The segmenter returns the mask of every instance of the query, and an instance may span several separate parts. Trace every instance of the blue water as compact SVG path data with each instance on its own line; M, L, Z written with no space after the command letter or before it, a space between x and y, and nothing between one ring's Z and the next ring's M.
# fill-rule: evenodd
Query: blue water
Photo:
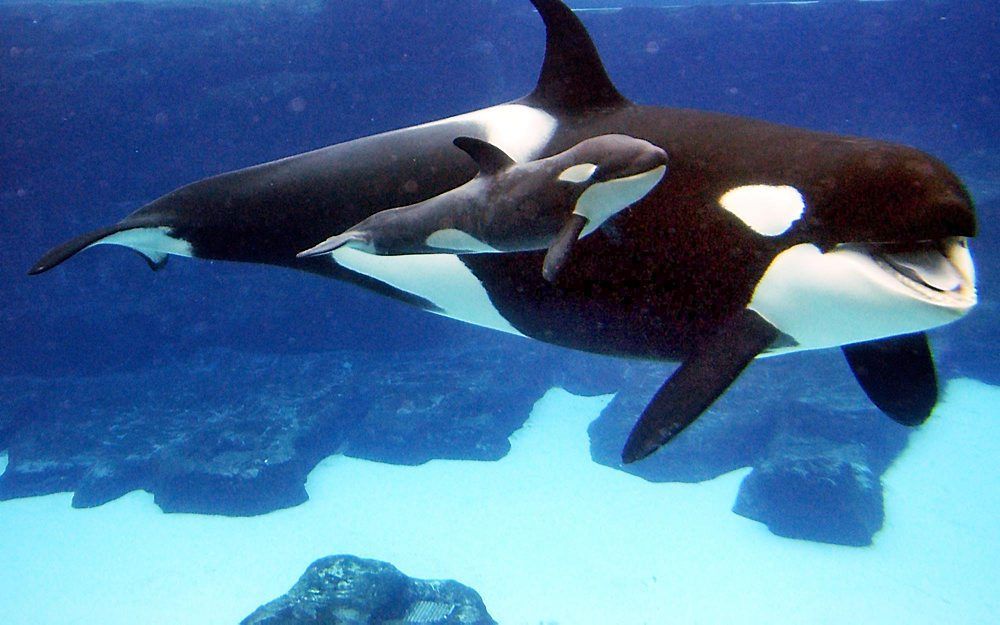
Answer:
M393 4L391 10L377 11L364 2L338 3L315 14L271 4L268 9L179 5L158 9L143 4L8 6L0 31L4 43L2 201L4 335L17 336L0 365L8 373L89 370L195 349L207 342L276 350L304 350L358 345L392 347L421 345L447 335L466 341L473 331L398 307L388 307L355 290L274 269L181 263L155 280L122 252L85 254L54 278L27 281L23 272L43 250L72 235L117 219L129 210L177 186L205 176L367 134L477 108L524 94L534 82L542 45L537 17L521 3L463 2ZM806 6L696 8L587 16L587 22L620 89L638 102L719 110L814 128L899 140L938 155L965 176L979 200L985 238L990 238L996 175L995 5L987 2L949 3L840 3ZM984 284L990 281L989 245L978 244ZM371 309L389 316L374 336L369 327ZM101 350L82 349L100 336ZM114 319L114 332L100 329Z
M91 249L45 275L29 278L25 272L48 247L114 220L160 195L192 180L369 134L452 115L519 97L533 87L543 48L543 27L526 0L324 1L276 3L25 3L0 0L0 375L5 395L0 415L0 452L12 445L31 419L75 419L110 405L146 412L182 405L197 420L198 406L232 403L225 390L264 385L268 363L303 362L317 354L354 351L379 360L429 349L466 353L472 345L509 349L508 338L405 307L347 285L274 267L173 259L166 270L153 275L139 257L115 247ZM1000 385L997 351L1000 264L1000 89L998 82L1000 4L988 0L916 2L831 2L761 5L732 2L580 2L570 6L589 9L628 6L627 10L581 12L611 75L623 94L640 103L714 110L827 131L869 136L913 145L943 159L964 179L977 203L981 231L974 244L981 304L966 320L933 332L943 378L969 377ZM186 378L156 377L155 371L201 371L211 380L228 350L250 355L260 371L226 371L227 386L209 391ZM272 390L310 388L310 381L289 377ZM318 387L332 369L302 365ZM88 394L88 379L117 386ZM22 614L4 615L11 624L33 622ZM46 491L74 490L54 483ZM998 475L995 462L982 472Z

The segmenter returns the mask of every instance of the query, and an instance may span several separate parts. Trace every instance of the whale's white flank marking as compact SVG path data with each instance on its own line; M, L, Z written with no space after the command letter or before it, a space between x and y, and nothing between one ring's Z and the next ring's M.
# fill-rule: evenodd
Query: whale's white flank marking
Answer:
M136 250L154 262L160 262L169 254L187 257L193 257L193 249L191 244L185 240L169 236L171 228L164 226L159 227L135 228L115 233L94 242L89 247L106 244L119 245Z
M453 254L435 254L378 256L347 247L343 247L331 253L333 258L339 265L356 272L367 275L401 290L430 301L442 310L443 315L469 323L516 335L523 336L494 307L485 289L472 272Z
M475 253L488 252L496 252L500 251L486 243L461 230L452 228L437 230L427 237L425 242L427 246L455 252L471 252Z

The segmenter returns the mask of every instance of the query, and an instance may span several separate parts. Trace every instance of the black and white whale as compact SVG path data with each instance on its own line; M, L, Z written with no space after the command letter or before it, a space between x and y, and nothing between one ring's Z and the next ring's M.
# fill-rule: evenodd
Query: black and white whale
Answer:
M575 241L591 233L609 219L646 195L663 178L668 161L666 152L648 142L623 135L604 135L585 140L562 153L519 165L495 145L469 137L456 138L454 144L468 154L479 167L478 175L462 186L416 204L383 211L301 253L299 257L329 253L345 246L380 255L440 253L490 253L547 249L542 271L545 278L552 281L565 263Z
M712 112L636 105L621 95L607 76L594 44L576 16L559 0L532 0L546 24L546 50L537 87L522 99L429 123L371 136L195 182L159 198L115 224L79 236L47 252L29 272L45 272L88 246L108 243L131 247L158 265L168 254L289 266L349 281L459 320L576 349L636 358L678 361L682 363L648 405L627 442L622 458L628 463L650 454L693 420L759 355L842 346L858 381L877 406L899 422L914 425L927 418L937 399L936 375L925 331L961 318L976 302L973 265L966 241L977 231L974 205L959 179L943 163L916 149L878 141L817 132ZM573 257L553 283L539 273L543 252L378 256L344 247L330 255L297 259L296 253L385 209L424 201L470 181L477 169L451 142L466 135L494 144L520 163L559 153L591 137L620 133L645 140L670 154L670 173L648 194L601 229L576 243Z

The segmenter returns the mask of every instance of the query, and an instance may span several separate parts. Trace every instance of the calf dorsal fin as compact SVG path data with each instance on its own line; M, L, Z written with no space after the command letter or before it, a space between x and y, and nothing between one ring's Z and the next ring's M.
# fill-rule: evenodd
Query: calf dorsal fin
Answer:
M498 147L486 141L470 137L463 136L455 138L453 143L469 155L479 168L481 175L491 175L513 166L515 162L511 157Z

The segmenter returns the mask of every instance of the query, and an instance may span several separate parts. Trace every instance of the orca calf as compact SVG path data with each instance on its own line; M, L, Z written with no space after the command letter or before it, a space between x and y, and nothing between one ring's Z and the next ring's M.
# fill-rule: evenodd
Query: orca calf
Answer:
M663 178L667 163L667 153L648 142L623 135L604 135L583 141L561 154L517 165L506 153L490 143L469 137L459 137L453 142L476 162L480 173L464 185L419 203L379 212L340 234L296 255L302 257L332 252L346 245L377 255L504 252L548 249L541 273L551 282L564 265L575 241L591 233L610 218L646 195Z
M962 318L976 303L973 263L966 242L977 230L972 200L957 177L941 162L913 148L877 141L817 132L712 112L635 105L620 94L607 76L597 50L577 17L559 0L532 0L546 25L546 50L537 87L522 99L442 120L371 136L202 180L168 193L114 224L75 238L45 254L29 273L44 272L91 245L111 243L136 249L156 266L169 254L289 266L349 281L456 319L580 350L681 363L639 418L622 455L626 463L646 457L700 415L755 357L788 351L842 346L855 376L872 401L893 419L912 426L926 419L937 400L936 374L924 331ZM457 136L473 137L497 146L518 163L558 154L585 140L605 134L629 135L664 149L670 157L670 173L632 207L609 219L608 225L575 243L574 259L552 283L537 272L544 252L376 256L344 246L329 255L297 259L296 253L383 210L425 201L469 182L477 170L452 143Z

